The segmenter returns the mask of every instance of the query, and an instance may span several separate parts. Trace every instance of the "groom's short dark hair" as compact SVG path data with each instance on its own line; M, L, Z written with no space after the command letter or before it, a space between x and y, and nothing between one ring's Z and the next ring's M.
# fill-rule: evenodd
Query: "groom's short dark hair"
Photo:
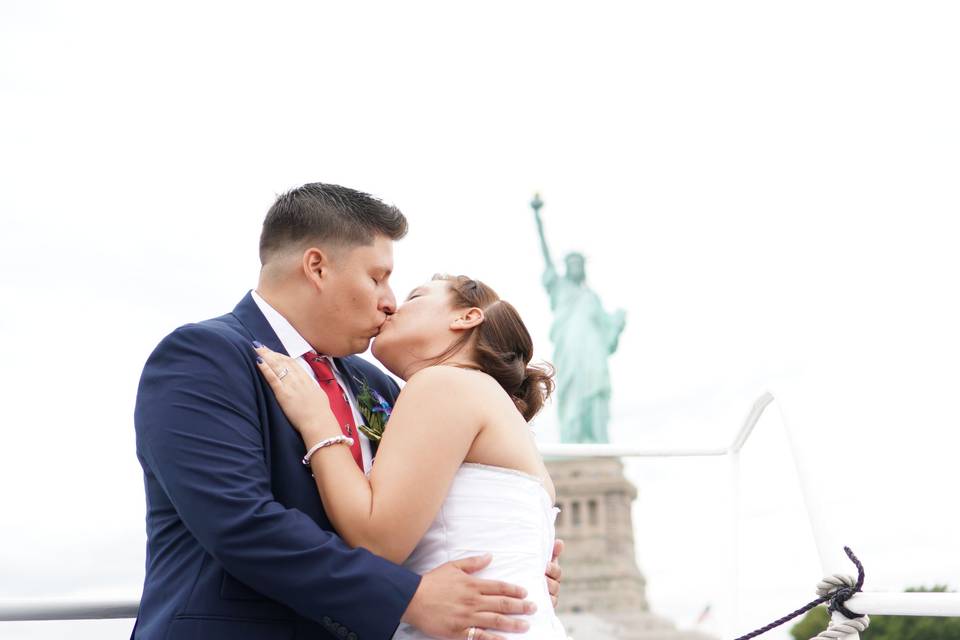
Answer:
M399 210L366 193L338 185L319 183L308 183L279 195L264 219L259 248L261 264L265 264L277 251L311 242L329 241L347 246L371 244L378 233L395 240L402 238L407 232L407 220Z

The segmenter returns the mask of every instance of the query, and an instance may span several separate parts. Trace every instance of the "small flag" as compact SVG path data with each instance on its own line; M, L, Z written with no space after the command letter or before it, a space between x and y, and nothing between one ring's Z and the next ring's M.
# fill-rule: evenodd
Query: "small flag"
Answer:
M700 615L697 617L696 624L698 625L702 624L709 616L711 609L711 605L707 604Z

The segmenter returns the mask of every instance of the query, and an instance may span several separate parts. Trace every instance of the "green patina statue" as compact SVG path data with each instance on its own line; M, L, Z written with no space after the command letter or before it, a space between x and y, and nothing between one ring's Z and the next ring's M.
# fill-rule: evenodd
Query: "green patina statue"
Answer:
M554 363L556 370L557 394L561 441L567 443L609 443L607 430L611 387L607 361L608 357L616 351L620 335L625 325L625 313L621 308L610 315L605 311L597 294L585 284L585 256L575 252L565 256L565 272L562 277L556 272L545 237L540 212L543 203L538 193L530 204L534 212L542 250L546 265L543 280L554 316L550 337L555 346Z

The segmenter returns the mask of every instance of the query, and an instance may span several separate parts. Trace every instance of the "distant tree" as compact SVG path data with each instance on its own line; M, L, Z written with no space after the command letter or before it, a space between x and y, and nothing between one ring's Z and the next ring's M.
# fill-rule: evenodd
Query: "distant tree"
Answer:
M790 632L795 640L808 640L827 628L829 622L830 616L825 606L821 605L811 610L796 624L791 628Z
M860 637L865 640L960 640L960 618L921 616L871 616L870 626ZM798 623L791 628L790 632L795 640L808 640L827 628L829 615L825 607L821 606L812 610ZM907 592L948 592L946 585L937 585L931 588L913 587L906 589Z

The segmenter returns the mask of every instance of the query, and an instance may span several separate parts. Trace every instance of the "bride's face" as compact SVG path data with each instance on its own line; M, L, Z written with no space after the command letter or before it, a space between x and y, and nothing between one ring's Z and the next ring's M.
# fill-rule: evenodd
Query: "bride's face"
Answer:
M458 333L454 329L459 313L452 306L452 297L448 281L435 280L416 287L394 313L386 319L372 345L372 353L388 370L403 379L411 366L431 359L444 352L457 337Z

